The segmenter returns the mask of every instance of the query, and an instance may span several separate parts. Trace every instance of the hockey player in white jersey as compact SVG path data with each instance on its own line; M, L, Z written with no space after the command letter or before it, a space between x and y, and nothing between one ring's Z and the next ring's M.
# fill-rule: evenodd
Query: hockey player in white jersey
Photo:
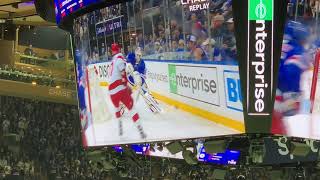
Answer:
M135 108L133 98L131 97L132 91L128 85L128 82L126 72L126 60L122 53L120 53L120 46L115 43L111 45L112 54L113 58L112 59L111 67L109 71L109 75L110 79L109 84L109 92L111 100L113 104L116 109L115 115L118 120L119 124L119 136L123 135L122 119L122 115L120 111L120 104L123 104L129 111L130 116L138 130L142 139L146 139L146 135L144 132L139 120L140 118Z

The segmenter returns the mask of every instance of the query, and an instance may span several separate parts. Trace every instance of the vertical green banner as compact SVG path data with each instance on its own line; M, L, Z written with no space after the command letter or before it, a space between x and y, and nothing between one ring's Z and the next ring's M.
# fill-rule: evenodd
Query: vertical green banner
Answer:
M273 28L274 24L273 7L273 0L249 0L248 11L249 16L248 21L247 58L247 64L248 64L246 72L247 72L247 93L248 95L246 99L247 103L247 110L249 116L256 116L268 118L271 114L273 109L272 107L272 93L273 87L272 83L273 79L273 75L272 68L274 63L273 52L273 41L274 33Z
M237 50L243 101L243 110L245 121L246 133L270 133L274 103L275 92L277 85L278 73L284 29L284 26L286 18L287 2L286 0L233 0L232 2L234 22L235 22L235 30Z
M249 20L267 20L272 21L273 19L273 0L249 0Z
M175 93L176 95L177 91L177 87L176 72L176 66L171 64L169 64L168 67L169 76L170 80L169 78L170 86L170 91L171 93Z

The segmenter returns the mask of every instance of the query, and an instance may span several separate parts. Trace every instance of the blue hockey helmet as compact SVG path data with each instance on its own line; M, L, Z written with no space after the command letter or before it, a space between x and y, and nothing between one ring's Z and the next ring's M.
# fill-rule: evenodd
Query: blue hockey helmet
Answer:
M290 41L291 39L299 42L303 40L306 40L310 35L310 31L307 26L299 22L295 21L288 21L285 28L285 36L290 36Z

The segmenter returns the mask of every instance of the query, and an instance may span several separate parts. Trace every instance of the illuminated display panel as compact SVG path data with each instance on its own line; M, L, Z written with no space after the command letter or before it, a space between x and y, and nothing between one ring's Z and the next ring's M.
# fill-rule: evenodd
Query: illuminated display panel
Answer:
M83 15L76 18L73 26L75 57L77 72L78 94L81 122L83 130L83 142L85 146L100 146L171 140L239 134L244 133L244 128L240 82L237 62L231 1L221 2L223 6L202 4L202 8L193 4L183 6L175 1L161 0L157 1L132 1L103 8ZM112 54L112 43L120 44L122 54ZM128 84L113 84L123 80L116 75L125 71ZM116 97L116 93L125 93ZM131 89L131 95L126 90ZM212 3L206 1L200 3ZM124 61L118 61L119 57Z
M196 156L199 162L209 163L223 165L236 165L238 162L240 158L240 151L232 150L226 150L225 152L221 153L212 154L206 153L202 143L197 144L197 152ZM131 145L131 149L137 154L144 155L160 157L163 157L177 159L184 159L182 155L182 151L176 154L171 154L168 150L168 149L164 147L160 149L159 149L157 145L151 148L149 144L145 145ZM116 152L120 153L123 152L122 148L119 146L114 146L113 148ZM193 148L188 148L188 150L193 151Z
M61 24L59 23L66 17L78 10L86 7L92 4L94 4L102 1L100 0L54 0L55 5L55 9L57 24Z

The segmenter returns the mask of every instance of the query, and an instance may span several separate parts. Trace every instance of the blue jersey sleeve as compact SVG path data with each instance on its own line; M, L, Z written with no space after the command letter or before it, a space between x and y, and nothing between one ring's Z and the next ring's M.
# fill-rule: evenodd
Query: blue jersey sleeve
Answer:
M286 84L285 89L286 87L285 92L300 92L300 82L301 76L303 72L303 70L297 66L293 64L289 64L291 65L286 65L284 69L285 83Z
M142 60L140 60L139 64L136 64L134 68L134 70L140 73L141 74L145 74L146 72L145 62Z

